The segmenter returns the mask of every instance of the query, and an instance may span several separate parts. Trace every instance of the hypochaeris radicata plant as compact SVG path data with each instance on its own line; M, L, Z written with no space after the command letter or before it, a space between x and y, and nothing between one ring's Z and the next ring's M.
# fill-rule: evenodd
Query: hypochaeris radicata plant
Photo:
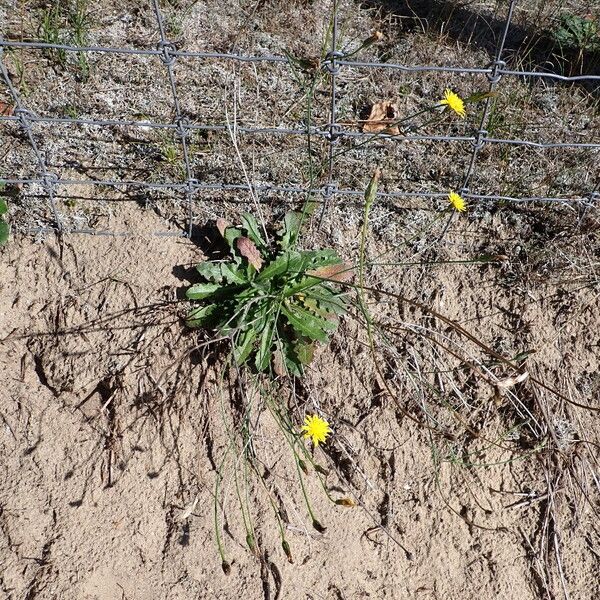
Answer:
M303 375L305 365L312 361L316 342L326 343L338 325L338 316L346 311L344 294L337 289L336 282L349 280L351 270L332 249L314 250L297 250L296 244L302 220L302 212L289 212L284 215L282 226L272 238L250 213L243 213L240 226L233 226L219 218L217 228L229 248L229 255L224 260L210 260L197 265L197 270L204 281L188 288L187 297L202 304L188 313L187 324L192 327L205 327L231 339L235 362L239 365L248 364L260 372L272 370L276 374Z

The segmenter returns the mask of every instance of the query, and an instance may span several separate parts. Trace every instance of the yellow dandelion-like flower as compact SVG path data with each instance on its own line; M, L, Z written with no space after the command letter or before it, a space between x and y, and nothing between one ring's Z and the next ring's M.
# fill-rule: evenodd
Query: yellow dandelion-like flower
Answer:
M456 210L460 212L465 212L467 208L466 202L458 193L451 191L448 195L448 199L450 203L454 208Z
M303 427L301 428L304 433L303 438L311 438L315 447L317 447L319 443L324 443L327 437L331 432L328 422L316 415L308 416L308 414L305 418Z
M444 93L444 98L438 102L443 106L447 106L459 116L463 119L466 115L466 112L463 101L457 94L453 92L450 89L446 89Z

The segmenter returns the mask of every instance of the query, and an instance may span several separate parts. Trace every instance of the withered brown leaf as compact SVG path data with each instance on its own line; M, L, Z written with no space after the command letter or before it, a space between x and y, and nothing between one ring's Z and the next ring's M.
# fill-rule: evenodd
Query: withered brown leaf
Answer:
M225 234L225 230L230 226L230 223L226 220L222 218L218 218L216 221L216 226L222 237L223 235L223 238Z
M345 282L350 281L354 274L354 268L344 262L336 264L320 267L314 270L307 271L306 274L338 282Z
M363 125L363 131L367 133L384 133L392 135L399 135L400 131L398 125L393 123L399 119L399 113L397 105L389 101L384 101L373 104L368 118Z
M248 259L249 263L254 266L257 271L259 271L263 264L263 260L255 244L248 237L239 237L236 242L237 247L241 255Z
M2 101L0 101L0 115L5 116L13 116L15 107Z
M502 380L496 382L496 386L501 389L507 389L513 387L519 383L523 382L529 377L529 373L526 371L521 373L515 377L508 377Z

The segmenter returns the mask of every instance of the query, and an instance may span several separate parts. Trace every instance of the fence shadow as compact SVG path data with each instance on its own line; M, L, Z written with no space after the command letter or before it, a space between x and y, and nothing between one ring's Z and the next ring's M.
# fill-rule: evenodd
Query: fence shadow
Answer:
M505 26L505 9L498 15L481 14L469 6L461 5L449 0L367 0L361 5L366 8L376 8L381 10L386 17L394 17L398 23L399 33L408 33L416 31L438 31L454 40L485 50L489 55L491 61L494 56L499 38ZM503 58L511 67L550 72L565 76L600 76L600 40L596 43L590 43L588 48L579 48L569 47L559 42L551 30L540 25L527 26L511 22L508 32ZM577 84L597 91L600 87L599 82L578 80Z

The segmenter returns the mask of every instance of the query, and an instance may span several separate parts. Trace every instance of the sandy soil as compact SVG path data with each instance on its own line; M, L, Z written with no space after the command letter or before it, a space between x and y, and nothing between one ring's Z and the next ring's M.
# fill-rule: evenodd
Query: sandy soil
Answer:
M229 576L222 574L212 523L215 472L228 446L220 407L228 388L222 364L195 350L197 339L180 325L185 309L177 299L189 266L202 257L198 247L185 239L135 238L77 238L39 243L21 239L2 250L2 385L1 585L6 598L274 598L281 584L281 598L540 598L546 586L560 597L560 571L552 555L546 560L539 550L559 536L561 566L571 598L595 598L597 591L597 527L593 496L587 502L566 471L556 492L553 531L543 531L546 508L545 451L522 456L529 440L524 429L510 443L508 452L466 437L447 445L403 417L396 403L380 388L364 345L364 336L349 321L335 339L332 353L322 351L308 376L301 396L288 399L297 418L318 406L332 420L336 437L315 458L333 470L327 484L362 503L351 509L329 504L313 475L307 479L316 512L328 530L322 535L310 528L287 447L264 408L257 421L256 446L282 501L294 563L289 565L279 545L276 522L256 481L249 488L262 558L247 551L230 468L225 478L226 547L233 568ZM535 348L528 370L581 401L598 401L597 354L598 295L589 289L539 287L524 294L498 284L504 267L461 266L438 268L426 275L409 272L395 289L414 297L418 281L434 307L460 322L482 340L499 343L508 357L517 349ZM584 486L593 483L574 439L597 436L597 424L587 411L565 407L556 397L532 386L549 411L569 463L574 464ZM464 411L490 437L502 435L507 400L494 400L494 389L463 368L447 378L478 406ZM423 344L406 335L401 343L425 354ZM398 323L425 322L416 315L393 315ZM410 407L409 385L405 380L402 407ZM509 231L497 220L492 225L507 239ZM482 466L461 466L473 455ZM391 384L401 386L404 378L390 376ZM461 351L472 357L477 353L464 344ZM195 510L182 519L191 503ZM451 355L441 359L451 367ZM527 389L517 394L526 401Z

